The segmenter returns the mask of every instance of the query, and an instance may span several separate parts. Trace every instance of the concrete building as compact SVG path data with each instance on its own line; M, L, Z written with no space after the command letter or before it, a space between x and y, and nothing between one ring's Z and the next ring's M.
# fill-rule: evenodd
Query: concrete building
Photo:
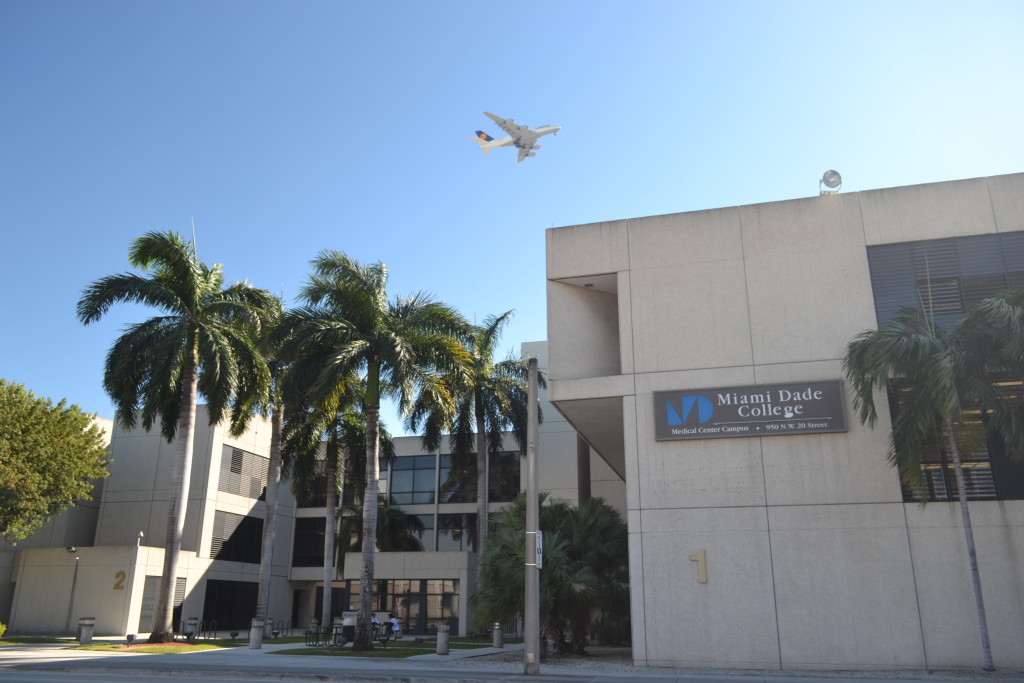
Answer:
M976 300L1024 282L1024 173L558 228L547 230L549 399L625 483L630 543L633 655L638 665L773 668L980 667L979 637L959 510L951 500L952 472L940 451L924 456L930 503L919 504L886 461L890 418L883 414L875 430L857 422L842 382L841 358L850 339L907 305L929 307L940 321L955 319ZM982 443L965 462L995 666L1024 667L1024 469Z
M83 615L94 617L97 636L149 632L163 558L171 466L176 450L156 432L113 428L111 477L99 484L92 503L74 507L16 546L0 546L0 621L8 623L11 633L72 633ZM270 423L258 418L241 438L233 438L224 426L208 427L203 406L199 411L186 520L175 598L174 623L179 630L193 617L200 628L245 631L254 610L265 512L263 499L269 455ZM468 598L476 587L476 558L472 541L476 512L474 474L472 491L445 489L451 459L446 444L439 453L424 453L418 437L395 438L397 461L382 473L382 490L392 504L421 522L410 551L377 553L375 610L397 614L407 634L429 633L443 619L457 635L473 630ZM323 496L297 502L286 480L281 489L268 616L278 625L305 629L315 617L321 620L325 513ZM539 432L540 485L554 497L573 500L577 497L577 435L552 407L542 402L545 418ZM515 441L508 435L505 451L491 462L491 510L498 508L526 486ZM336 569L332 590L332 616L345 616L357 609L361 555L349 551ZM592 492L625 509L623 482L598 456L587 453ZM545 343L524 343L522 353L538 357L545 368Z
M10 558L10 568L0 581L11 587L9 600L0 607L12 633L73 633L80 617L94 617L97 636L150 632L158 579L162 572L171 469L176 449L155 431L125 431L115 424L112 436L110 474L84 518L78 506L53 520L40 532L15 546L0 549L0 557ZM255 601L263 520L263 495L269 451L270 423L258 419L242 438L231 437L224 425L208 426L203 405L199 408L188 504L174 602L175 623L193 616L231 628L246 618L244 604ZM291 595L287 590L288 546L294 503L286 497L281 504L282 542L275 548L274 575L281 578L272 589L270 609L281 612L290 607ZM76 519L74 538L65 534L59 541L46 529L72 526L64 520L69 515Z

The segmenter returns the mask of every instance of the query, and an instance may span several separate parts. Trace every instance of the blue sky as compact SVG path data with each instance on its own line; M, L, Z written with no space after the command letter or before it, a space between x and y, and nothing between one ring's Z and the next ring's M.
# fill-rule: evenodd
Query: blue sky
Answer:
M328 247L390 268L392 296L426 290L475 319L514 308L518 313L503 338L508 350L546 337L544 231L549 227L812 196L825 169L837 168L851 191L1024 171L1024 4L1017 2L613 2L600 0L496 5L461 2L343 2L7 0L0 4L0 233L3 237L1 376L111 418L114 411L101 386L104 355L123 326L152 314L132 306L117 306L101 323L83 328L74 316L81 289L100 276L126 271L130 241L149 230L196 231L199 257L224 265L228 280L248 280L293 300L317 251ZM476 128L498 135L483 109L529 125L560 124L535 157L518 164L508 148L483 157L470 137Z

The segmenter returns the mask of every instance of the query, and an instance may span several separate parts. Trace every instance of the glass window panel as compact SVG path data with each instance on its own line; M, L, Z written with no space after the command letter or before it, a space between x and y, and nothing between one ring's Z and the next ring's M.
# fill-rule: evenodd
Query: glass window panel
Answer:
M515 499L520 491L520 455L518 451L491 454L489 464L489 498L491 502L509 502Z
M1024 232L1010 232L867 247L877 317L880 323L892 319L902 305L914 305L920 310L933 313L937 324L947 326L960 321L966 310L984 298L998 294L1007 286L1024 285L1024 278L1017 277L1024 266ZM997 437L988 432L978 411L967 409L958 431L962 451L962 468L967 496L971 500L1024 498L1024 487L1013 485L1022 470L1011 466ZM947 451L947 437L937 425L927 440L921 455L921 467L924 483L924 493L904 488L904 500L952 501L957 499L956 473ZM890 412L895 420L907 388L894 384L890 391Z
M420 469L414 471L413 490L416 491L434 491L434 473L433 469L429 470L418 470Z

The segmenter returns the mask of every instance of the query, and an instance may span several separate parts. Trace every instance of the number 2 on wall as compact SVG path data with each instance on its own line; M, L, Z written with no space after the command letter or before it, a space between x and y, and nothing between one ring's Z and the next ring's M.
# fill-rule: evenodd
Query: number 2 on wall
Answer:
M123 571L117 571L115 574L115 583L112 590L124 590L124 583L126 579L126 573Z
M698 568L698 581L701 583L708 583L707 574L706 555L705 550L701 550L689 558L692 561L697 562Z

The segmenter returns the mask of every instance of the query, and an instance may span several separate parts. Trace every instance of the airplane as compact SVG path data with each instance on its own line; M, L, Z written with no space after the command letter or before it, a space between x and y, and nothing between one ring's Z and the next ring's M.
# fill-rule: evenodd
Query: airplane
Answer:
M518 158L517 163L523 161L524 158L535 156L535 150L540 149L540 144L535 144L537 139L544 135L558 132L561 127L552 125L545 125L534 129L516 124L514 119L503 119L485 110L484 114L495 122L508 135L499 139L494 139L483 131L477 130L476 135L472 138L480 147L485 155L492 149L499 147L514 146L518 149Z

